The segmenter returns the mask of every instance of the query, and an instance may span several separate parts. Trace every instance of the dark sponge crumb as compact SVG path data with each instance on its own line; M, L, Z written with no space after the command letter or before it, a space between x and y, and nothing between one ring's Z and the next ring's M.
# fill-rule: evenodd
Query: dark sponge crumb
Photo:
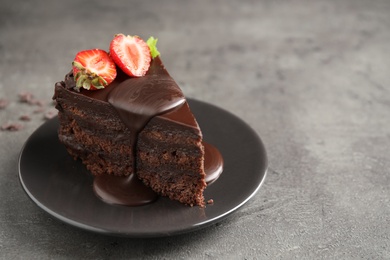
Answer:
M47 120L52 118L57 115L57 110L54 109L54 107L47 108L46 102L42 100L36 99L32 93L28 92L20 92L18 95L18 99L20 103L23 103L32 106L37 107L31 111L31 114L41 113L45 112L43 119ZM11 131L9 132L21 130L24 126L19 123L8 122L1 125L0 130L5 131ZM9 100L4 98L0 98L0 109L4 109L10 104ZM26 113L21 115L18 119L25 122L32 120L32 116Z
M3 109L7 107L9 103L10 102L6 99L2 98L0 100L0 109Z
M29 92L20 92L18 96L19 97L19 101L23 103L28 103L30 104L34 103L35 100L33 94Z
M31 119L31 117L29 115L25 114L22 115L18 118L22 121L30 121Z
M4 131L17 131L22 129L23 127L23 125L19 123L15 123L10 122L3 124L0 129Z

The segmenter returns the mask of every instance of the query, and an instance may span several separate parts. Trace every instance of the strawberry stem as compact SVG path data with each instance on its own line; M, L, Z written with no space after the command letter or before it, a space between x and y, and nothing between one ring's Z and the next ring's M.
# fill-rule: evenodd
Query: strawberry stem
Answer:
M149 47L151 55L153 59L161 54L160 53L159 51L158 51L156 46L157 44L158 39L153 37L152 35L147 41L148 42L146 42Z

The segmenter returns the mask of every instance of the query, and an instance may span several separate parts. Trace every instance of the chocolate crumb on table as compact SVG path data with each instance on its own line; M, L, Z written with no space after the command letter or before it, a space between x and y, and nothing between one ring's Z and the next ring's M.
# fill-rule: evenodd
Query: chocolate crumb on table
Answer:
M34 100L33 104L39 106L39 107L43 107L45 105L45 101L36 99L37 100Z
M22 115L18 118L23 121L31 121L31 117L29 115L25 114Z
M23 125L19 123L8 122L8 123L3 124L0 129L4 131L17 131L23 128Z
M20 102L25 103L33 104L35 100L33 94L29 92L21 92L18 94L19 100Z
M6 99L2 98L0 98L0 109L3 109L7 107L9 103L10 102Z
M27 113L20 115L18 119L25 122L32 120L32 114L44 113L43 120L49 120L57 115L57 110L54 109L53 106L54 103L47 104L44 100L36 99L32 93L28 92L20 92L18 95L18 102L37 107L31 111L31 114ZM0 125L0 130L5 131L9 131L11 132L20 130L24 128L24 124L9 121ZM4 98L0 98L0 109L5 109L10 103L9 99Z
M35 105L39 107L43 107L45 105L45 101L41 100L35 98L33 94L29 92L20 92L18 96L19 96L19 101L23 103L26 103L30 105Z
M34 108L33 113L37 114L35 113L43 113L45 109L43 107L39 107L35 109Z

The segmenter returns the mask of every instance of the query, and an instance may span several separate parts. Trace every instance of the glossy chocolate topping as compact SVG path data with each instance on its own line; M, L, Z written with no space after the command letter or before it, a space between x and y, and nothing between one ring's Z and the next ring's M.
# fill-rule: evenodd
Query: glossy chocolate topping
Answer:
M132 134L133 151L134 152L137 134L141 131L151 118L157 115L162 114L179 106L185 102L185 97L175 82L161 66L153 66L147 76L138 78L131 78L124 81L117 86L108 95L108 101L116 110L119 116L124 123L130 130Z

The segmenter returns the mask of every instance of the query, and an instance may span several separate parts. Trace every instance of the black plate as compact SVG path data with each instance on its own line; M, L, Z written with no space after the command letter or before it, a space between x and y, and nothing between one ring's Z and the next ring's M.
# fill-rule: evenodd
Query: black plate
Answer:
M204 193L206 201L213 198L214 203L203 208L186 206L174 201L161 197L154 203L139 207L130 207L110 205L103 202L95 196L92 187L92 177L80 161L74 161L67 153L63 145L59 143L57 136L58 118L51 119L38 128L29 138L22 149L19 160L19 175L21 183L28 196L41 208L56 218L74 226L87 230L107 234L134 237L157 237L183 233L206 227L221 220L239 208L251 198L259 189L266 175L267 165L266 151L259 137L247 124L237 117L226 111L210 104L194 100L189 100L191 108L196 117L204 135L204 139L218 148L224 159L224 170L219 179L208 187Z

